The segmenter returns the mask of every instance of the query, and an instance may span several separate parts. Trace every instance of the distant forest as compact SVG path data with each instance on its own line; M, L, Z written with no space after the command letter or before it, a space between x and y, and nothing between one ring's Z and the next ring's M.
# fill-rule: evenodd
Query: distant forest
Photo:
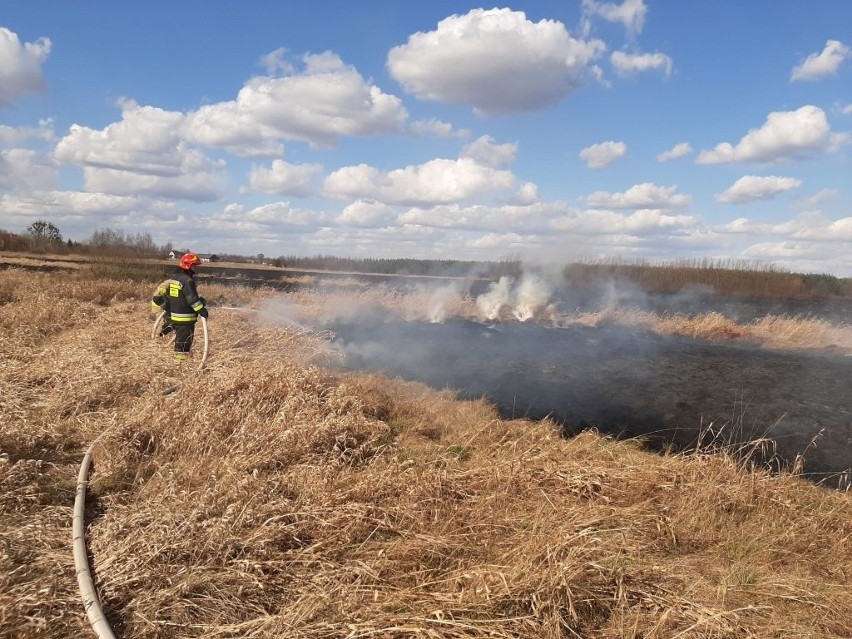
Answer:
M330 271L429 276L476 277L492 278L502 276L519 277L523 269L521 259L507 259L499 261L476 261L400 258L346 258L327 255L310 257L290 256L277 258L270 263L276 266L298 269L313 270L326 270Z

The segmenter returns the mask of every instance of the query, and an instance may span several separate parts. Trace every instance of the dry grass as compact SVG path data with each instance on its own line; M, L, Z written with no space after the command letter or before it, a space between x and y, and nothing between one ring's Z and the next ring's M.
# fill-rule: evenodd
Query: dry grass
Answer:
M32 255L12 253L0 252L0 263L8 267L49 268L58 268L72 270L77 270L84 267L84 260L80 259L74 259L67 256Z
M695 316L676 314L659 315L638 309L620 308L591 313L584 313L573 316L556 316L552 318L555 324L562 326L577 324L589 326L617 325L640 328L654 333L680 335L702 340L740 342L763 348L802 350L831 350L852 353L852 324L846 323L838 324L810 316L768 315L743 324L734 321L717 312L711 312Z
M260 325L252 314L223 310L211 312L212 354L205 373L170 360L167 346L150 341L146 284L0 272L0 289L10 292L0 311L0 637L79 637L91 635L75 584L70 525L77 465L88 443L102 432L91 480L88 536L99 590L118 637L199 637L430 637L767 638L852 636L852 494L828 491L791 476L746 471L726 454L650 455L636 442L616 442L590 432L565 441L550 424L499 420L491 407L397 380L331 372L324 337L296 327ZM264 305L263 293L211 286L200 292L221 305ZM319 313L320 300L299 307Z

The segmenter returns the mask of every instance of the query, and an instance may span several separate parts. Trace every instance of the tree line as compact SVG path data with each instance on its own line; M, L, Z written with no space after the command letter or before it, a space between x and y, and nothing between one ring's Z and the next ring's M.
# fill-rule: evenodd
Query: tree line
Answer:
M642 290L653 293L676 293L690 286L704 286L720 294L765 298L801 298L852 297L852 278L841 278L826 274L806 274L794 273L772 266L734 260L689 260L660 265L637 261L603 260L595 262L574 263L563 266L562 278L567 285L577 287L613 279L631 282ZM355 258L330 255L302 256L282 256L272 259L260 254L253 256L218 254L218 261L263 264L283 268L358 273L496 278L501 276L520 277L525 269L519 256L509 256L497 261L477 261L401 258ZM108 228L95 231L87 240L80 242L65 239L58 226L46 220L37 220L28 227L25 235L16 234L0 229L0 250L42 253L74 253L96 256L120 256L126 258L165 258L173 249L172 243L157 245L149 233L128 233ZM189 251L182 249L174 252L178 255Z
M32 223L24 234L16 234L0 228L0 250L10 251L66 254L70 252L89 255L108 255L130 257L147 257L154 258L166 256L172 249L171 242L161 246L155 243L150 233L128 233L108 228L94 231L90 237L83 241L76 241L64 238L59 228L50 221L40 219Z
M476 261L440 259L390 258L359 258L339 257L331 255L318 255L316 256L281 256L268 262L274 266L298 269L381 274L433 276L472 277L491 278L504 275L519 277L522 271L521 259L509 258L498 261Z

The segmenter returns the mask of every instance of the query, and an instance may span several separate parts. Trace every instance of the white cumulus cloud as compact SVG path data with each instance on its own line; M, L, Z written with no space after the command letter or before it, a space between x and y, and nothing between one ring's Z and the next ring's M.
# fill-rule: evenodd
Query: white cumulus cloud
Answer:
M610 60L617 73L623 76L651 70L663 70L666 76L670 75L672 71L673 63L672 59L667 55L661 53L629 54L622 51L616 51L611 54Z
M677 186L665 187L650 183L641 183L633 186L623 193L613 193L602 191L594 192L587 197L587 205L593 209L645 209L682 210L688 208L692 202L690 196L675 193Z
M806 80L818 80L824 77L836 74L841 63L852 55L852 51L848 46L837 40L828 40L822 52L811 54L802 64L795 67L791 73L791 81Z
M806 105L794 111L771 112L762 127L750 130L735 146L727 142L718 144L714 149L701 151L696 161L699 164L720 164L738 162L769 162L794 158L831 150L846 141L846 136L839 134L833 134L824 111L818 107L811 105Z
M510 198L510 202L517 205L524 205L536 203L540 200L540 196L538 187L535 183L527 182L521 185L516 193Z
M0 107L8 106L13 100L30 93L37 93L44 90L41 66L51 51L51 41L47 38L41 38L33 43L21 43L17 34L5 27L0 27Z
M500 248L504 249L522 247L530 244L529 239L522 236L516 233L488 233L470 242L470 246L479 249L487 249Z
M563 214L564 206L551 203L532 202L525 204L507 204L499 206L473 205L468 206L450 205L440 205L429 208L412 208L399 215L399 222L437 228L475 230L503 231L514 229L526 232L547 230L551 218Z
M769 200L784 192L797 188L801 185L801 181L795 178L772 176L754 176L750 175L739 178L731 187L716 196L716 200L722 203L737 204L761 200Z
M282 136L260 122L250 110L240 103L239 100L202 106L199 110L186 114L181 133L191 143L211 148L220 148L241 157L263 158L280 157L285 149L279 140Z
M620 3L612 2L601 2L597 0L583 0L583 9L589 15L597 16L611 22L619 22L623 24L629 35L634 36L642 32L647 12L647 7L643 0L624 0Z
M319 179L323 172L322 166L317 164L293 164L280 160L274 160L270 168L254 166L249 175L249 191L257 191L297 197L307 197L317 192Z
M276 202L252 208L246 211L241 205L227 207L219 214L212 216L212 220L216 222L233 222L241 224L270 225L283 227L293 225L315 227L319 226L327 221L327 215L310 210L294 207L288 202Z
M112 215L128 214L146 205L143 198L118 196L101 193L87 193L75 191L32 191L15 195L9 194L0 197L0 213L4 219L14 218L35 220L39 218L57 220L67 217L93 216L106 217Z
M514 160L518 150L517 144L511 143L497 144L491 136L484 135L462 148L461 157L467 157L473 159L482 165L497 168L505 167L511 164Z
M435 159L425 163L385 172L365 164L344 167L333 172L326 177L323 190L326 196L335 199L366 199L390 204L413 205L426 205L464 201L476 197L512 192L517 188L517 180L511 172L484 166L469 158L461 158L457 160Z
M622 142L610 141L606 141L601 143L591 145L581 150L579 156L586 162L588 167L594 169L602 168L609 165L626 154L627 150L626 144Z
M183 120L182 114L153 107L141 107L130 100L122 103L122 120L99 130L73 124L67 135L59 141L53 154L59 162L83 166L86 190L123 195L142 193L155 197L176 197L199 201L212 200L221 196L224 190L224 161L208 159L203 153L186 142L181 135Z
M181 168L188 160L188 155L201 155L198 151L191 150L179 135L183 118L182 114L148 106L142 107L131 101L122 102L122 120L109 125L102 130L96 130L80 125L72 125L67 135L59 141L55 150L56 157L59 161L86 166L128 171L159 176L175 176L181 174Z
M552 228L559 231L581 235L609 235L618 234L645 235L663 232L670 232L679 228L692 228L699 222L696 217L684 215L672 215L659 210L642 209L628 215L609 210L577 212L555 219L552 223Z
M185 134L188 140L205 146L226 148L237 154L260 156L281 153L275 140L297 140L324 147L334 146L341 136L369 136L401 133L409 116L398 97L385 93L377 86L367 81L352 67L346 64L334 53L303 55L304 70L281 77L262 76L253 78L245 84L234 101L207 105L187 115Z
M465 15L453 15L439 22L435 31L412 34L406 44L395 47L389 52L387 66L390 73L407 91L422 99L457 104L468 104L484 114L505 114L540 109L557 103L580 86L589 63L604 53L607 46L600 40L583 41L572 38L562 23L553 20L529 21L524 13L507 9L476 9Z
M295 72L292 64L287 58L287 50L284 48L279 48L271 52L260 57L259 62L264 68L269 76L282 73L287 74Z
M110 169L87 167L83 171L86 191L122 195L145 195L155 198L174 199L184 199L199 202L213 201L225 195L226 177L221 171L191 170L177 176L162 176Z
M5 190L13 192L52 189L56 175L56 167L49 161L30 149L12 149L6 150L0 149L0 190Z
M396 218L396 214L393 207L374 201L358 200L344 208L340 215L335 220L337 223L348 226L363 227L378 227L385 226L394 222Z
M50 119L40 120L38 127L13 127L5 125L0 125L0 148L10 147L28 140L34 140L53 141L55 137L55 133L53 127L53 121Z
M368 257L397 257L404 256L423 259L444 255L455 255L452 251L445 253L446 249L440 231L414 225L403 225L378 228L360 228L356 229L334 228L322 228L313 234L302 239L305 249L315 252L342 251L346 254L353 254Z
M411 123L410 129L415 135L422 136L433 135L431 136L446 138L464 138L470 136L470 131L467 129L457 129L450 123L434 118L424 120L418 120Z
M660 153L657 157L658 162L664 162L680 158L692 153L693 149L689 143L683 142L676 145L670 149Z

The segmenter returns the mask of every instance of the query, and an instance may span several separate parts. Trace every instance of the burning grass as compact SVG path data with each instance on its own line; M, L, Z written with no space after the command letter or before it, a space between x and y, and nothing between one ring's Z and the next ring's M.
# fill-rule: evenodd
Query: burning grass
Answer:
M610 306L593 312L566 313L558 311L551 305L542 305L520 316L524 319L561 327L579 325L596 327L614 325L639 329L662 335L679 335L707 341L741 342L753 346L771 349L830 350L852 354L852 324L832 322L808 315L767 315L745 323L739 323L718 312L709 312L697 315L663 313L659 314L633 307ZM314 291L304 290L288 296L299 308L292 318L316 324L328 318L344 319L357 314L372 313L379 317L392 317L404 321L441 322L451 318L490 322L519 322L518 310L505 305L490 317L483 317L482 307L460 287L447 286L442 288L421 288L407 291L385 287L359 288L351 291L318 294ZM261 304L273 309L277 302L267 300Z
M639 442L616 442L589 431L566 441L549 422L503 421L485 402L458 402L449 394L394 379L330 372L326 337L291 323L261 324L253 313L211 310L211 355L205 373L170 359L167 346L150 340L147 304L150 284L5 271L0 283L11 299L0 306L0 609L0 637L78 637L90 634L76 585L71 549L71 509L78 463L89 441L106 432L95 451L87 517L89 545L99 591L112 626L121 637L630 637L848 637L852 632L852 504L849 493L827 491L790 475L747 471L726 452L660 456L644 452ZM220 304L264 308L264 292L209 286L201 293ZM288 297L301 313L320 313L322 302L299 294ZM415 306L396 297L394 307L408 313Z

